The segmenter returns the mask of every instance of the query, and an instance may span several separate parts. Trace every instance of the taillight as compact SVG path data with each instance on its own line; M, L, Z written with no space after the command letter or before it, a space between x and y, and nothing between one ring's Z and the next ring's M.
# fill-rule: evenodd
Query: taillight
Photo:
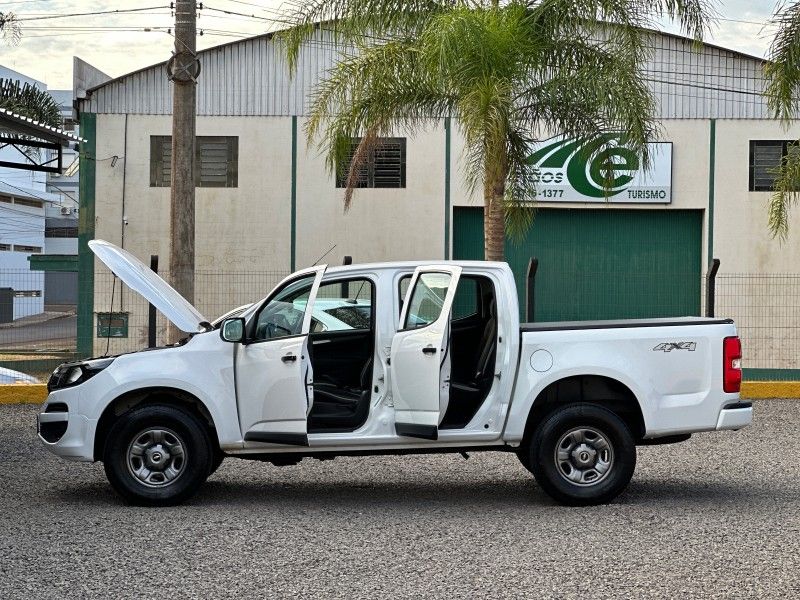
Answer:
M741 362L742 355L741 348L741 343L739 337L726 337L723 341L723 390L727 393L735 393L740 391L742 377Z

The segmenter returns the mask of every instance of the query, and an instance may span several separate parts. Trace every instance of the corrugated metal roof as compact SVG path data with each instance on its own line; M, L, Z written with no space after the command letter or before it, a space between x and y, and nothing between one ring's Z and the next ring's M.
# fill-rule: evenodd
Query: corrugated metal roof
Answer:
M71 142L81 142L81 138L69 132L45 124L33 119L2 108L0 108L0 130L13 132L31 136L48 141L64 143Z
M202 69L197 88L197 114L203 116L290 116L306 114L308 98L321 78L334 63L337 52L327 31L318 30L317 35L301 52L295 77L289 76L283 49L270 33L199 51ZM770 118L762 92L764 85L762 70L763 60L741 53L710 45L695 49L692 40L671 34L652 32L653 53L645 68L646 76L656 95L659 118ZM87 91L87 98L78 100L81 112L170 115L172 103L171 87L164 70L166 62L155 65L112 80Z

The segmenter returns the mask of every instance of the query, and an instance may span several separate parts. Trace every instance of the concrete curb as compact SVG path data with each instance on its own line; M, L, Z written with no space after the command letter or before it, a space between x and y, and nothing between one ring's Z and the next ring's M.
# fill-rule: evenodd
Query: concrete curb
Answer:
M784 382L742 382L741 397L747 399L792 398L800 398L800 381L788 381ZM15 404L41 404L47 396L47 386L43 384L8 384L0 386L0 405Z
M744 381L741 387L741 397L744 399L760 399L783 398L800 398L800 381Z
M13 404L39 404L43 402L47 395L47 386L44 384L7 384L5 385L0 385L0 405Z

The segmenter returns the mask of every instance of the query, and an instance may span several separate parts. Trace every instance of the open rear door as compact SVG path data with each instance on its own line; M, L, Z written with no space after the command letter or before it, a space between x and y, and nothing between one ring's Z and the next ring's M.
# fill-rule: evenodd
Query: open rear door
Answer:
M438 426L444 415L449 397L450 362L449 349L449 329L451 308L461 271L460 267L449 265L418 267L412 278L402 310L399 330L393 338L391 349L391 383L395 409L395 431L400 435L434 440L438 439Z

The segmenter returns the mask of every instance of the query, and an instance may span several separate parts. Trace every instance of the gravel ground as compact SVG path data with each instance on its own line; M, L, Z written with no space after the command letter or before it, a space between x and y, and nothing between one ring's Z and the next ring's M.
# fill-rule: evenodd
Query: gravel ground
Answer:
M0 407L0 598L147 597L455 598L560 598L793 597L800 593L800 458L800 401L758 401L754 426L744 431L698 435L682 445L640 448L638 469L627 492L612 505L583 509L554 506L510 453L477 453L466 462L458 455L338 459L327 462L307 460L296 466L280 468L229 458L190 504L168 510L125 507L106 484L102 466L66 463L45 451L34 436L35 407Z

